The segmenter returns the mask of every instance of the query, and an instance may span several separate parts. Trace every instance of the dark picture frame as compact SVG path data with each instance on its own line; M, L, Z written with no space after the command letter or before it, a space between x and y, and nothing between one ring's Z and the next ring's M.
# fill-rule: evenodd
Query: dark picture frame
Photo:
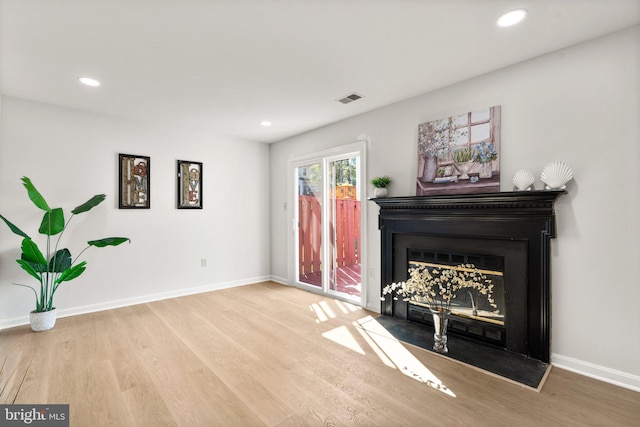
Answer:
M202 209L203 205L203 193L202 189L203 185L202 181L203 175L203 163L194 161L178 160L177 163L177 209Z
M127 154L119 154L119 193L118 197L120 209L150 209L150 157L146 156Z

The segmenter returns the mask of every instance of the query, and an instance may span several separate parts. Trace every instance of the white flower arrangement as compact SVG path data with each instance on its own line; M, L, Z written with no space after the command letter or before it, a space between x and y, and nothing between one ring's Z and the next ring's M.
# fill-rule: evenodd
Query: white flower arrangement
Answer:
M409 269L410 278L406 281L389 284L383 288L381 300L385 300L387 295L393 295L394 300L401 298L405 301L417 302L428 305L431 310L438 311L450 311L452 301L460 290L475 290L481 295L486 296L488 302L494 309L498 309L493 296L494 285L490 279L472 264L461 264L457 266L433 266L423 263L417 263L417 266Z
M418 153L426 157L436 157L441 156L451 151L451 144L458 138L467 134L466 130L462 128L456 128L453 124L450 119L444 119L420 124L418 128Z

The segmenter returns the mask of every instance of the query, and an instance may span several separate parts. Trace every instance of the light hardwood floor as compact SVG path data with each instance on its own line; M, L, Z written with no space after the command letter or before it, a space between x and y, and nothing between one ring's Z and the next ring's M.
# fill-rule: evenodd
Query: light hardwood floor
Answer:
M69 403L71 426L288 426L293 425L358 426L631 426L640 424L640 394L554 367L539 393L384 336L384 330L375 331L375 314L349 304L270 282L60 319L53 330L35 334L26 326L0 331L0 403ZM369 320L367 333L358 324L364 320Z

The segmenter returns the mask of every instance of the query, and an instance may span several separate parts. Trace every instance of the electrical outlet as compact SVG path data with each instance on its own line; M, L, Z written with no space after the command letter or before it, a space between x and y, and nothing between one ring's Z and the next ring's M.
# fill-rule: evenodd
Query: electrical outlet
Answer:
M201 267L207 267L207 262L206 258L201 258Z

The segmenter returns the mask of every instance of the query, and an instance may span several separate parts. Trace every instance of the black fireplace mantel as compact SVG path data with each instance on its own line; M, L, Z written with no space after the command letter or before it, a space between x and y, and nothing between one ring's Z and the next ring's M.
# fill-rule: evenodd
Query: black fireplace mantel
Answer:
M489 218L493 217L500 218L511 217L515 218L530 217L537 217L548 218L552 227L554 223L554 203L560 195L566 194L566 191L526 191L522 192L506 192L462 195L420 196L377 198L370 199L380 206L380 219L403 214L416 215L416 211L424 211L424 215L431 217L442 215L467 216Z
M517 310L524 311L520 321L522 330L509 334L506 350L547 363L550 361L551 298L550 291L550 239L556 236L554 202L567 191L519 191L481 194L377 198L370 199L379 206L379 228L381 232L382 263L381 268L381 286L407 279L407 255L401 252L406 250L407 244L412 245L424 238L427 243L450 238L454 241L469 242L475 247L514 246L522 253L521 270L526 270L525 287L517 303ZM383 315L405 318L402 302L387 298L382 304L381 311Z

